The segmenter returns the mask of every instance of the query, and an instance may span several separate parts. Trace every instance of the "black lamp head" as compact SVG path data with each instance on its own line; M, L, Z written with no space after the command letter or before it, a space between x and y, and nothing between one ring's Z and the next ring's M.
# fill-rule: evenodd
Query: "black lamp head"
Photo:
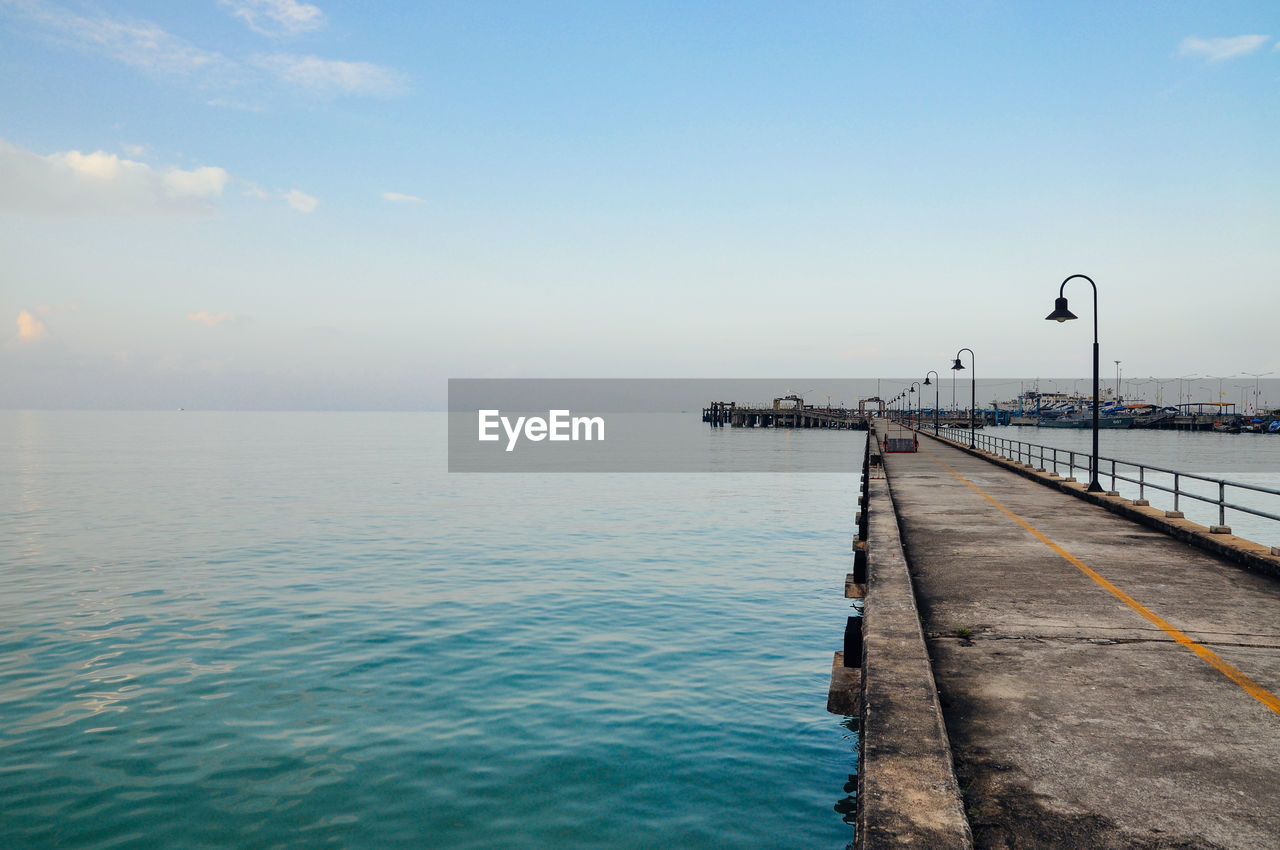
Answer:
M951 368L954 370L962 370L965 368L961 361L959 357L954 359L954 363Z
M1055 309L1050 315L1046 316L1046 320L1053 320L1059 323L1079 318L1068 309L1067 297L1059 297L1055 299Z
M932 385L929 376L927 375L923 382L923 386L928 386Z

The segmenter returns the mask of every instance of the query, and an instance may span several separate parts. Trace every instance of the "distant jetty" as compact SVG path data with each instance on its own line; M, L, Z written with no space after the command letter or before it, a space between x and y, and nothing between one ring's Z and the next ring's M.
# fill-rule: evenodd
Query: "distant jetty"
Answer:
M873 416L881 418L895 416L887 407L887 402L877 396L859 400L856 408L825 406L806 404L802 396L789 394L772 399L772 404L714 401L702 408L702 421L713 427L760 428L809 428L866 431ZM942 413L939 424L968 427L968 412L953 412ZM980 417L976 427L983 427ZM932 411L927 414L932 423Z
M890 400L873 397L859 400L856 407L807 404L801 395L789 394L772 399L771 403L724 401L712 401L701 409L702 420L714 428L809 428L866 431L872 418L911 422L921 427L932 427L936 419L939 426L969 428L969 410L889 409ZM1196 402L1162 407L1144 402L1128 403L1120 399L1108 399L1100 406L1099 427L1105 429L1141 429L1280 434L1280 409L1241 415L1231 403ZM1087 429L1092 428L1092 399L1079 396L1027 393L1014 402L992 403L990 407L973 411L973 428L1005 425Z
M878 399L861 400L857 409L806 404L801 396L791 394L773 399L771 405L748 403L714 401L702 409L702 421L709 423L712 427L815 428L845 430L868 430L871 415L884 415L884 403ZM872 405L872 410L868 412L868 405Z

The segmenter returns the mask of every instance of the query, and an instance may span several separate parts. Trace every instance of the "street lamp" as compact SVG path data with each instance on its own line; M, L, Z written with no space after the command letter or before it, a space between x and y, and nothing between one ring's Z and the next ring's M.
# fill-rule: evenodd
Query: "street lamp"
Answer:
M1183 404L1183 382L1187 382L1186 402L1191 403L1191 390L1190 381L1200 378L1196 373L1178 377L1179 385L1179 396L1178 405Z
M925 386L930 385L929 375L935 376L938 380L932 384L935 386L935 400L934 415L935 435L939 434L939 400L938 383L940 383L940 377L935 370L929 370L923 383Z
M1090 283L1093 290L1094 322L1093 361L1092 443L1091 480L1087 488L1087 492L1102 492L1103 489L1098 482L1099 458L1099 351L1097 327L1098 323L1097 306L1097 293L1096 284L1086 275L1078 274L1067 277L1060 286L1060 293L1056 300L1053 312L1044 318L1061 323L1079 318L1068 309L1067 298L1063 295L1066 283L1075 278L1082 278Z
M1242 374L1255 377L1254 400L1254 405L1253 407L1254 413L1256 416L1259 405L1259 381L1260 377L1272 374L1274 372L1269 371L1262 373L1253 373L1243 372Z
M975 447L974 413L976 406L976 369L974 352L968 348L962 348L957 353L952 368L954 372L965 368L960 359L960 353L966 351L970 352L971 384L971 403L969 413L970 443L971 448Z
M915 421L915 426L918 427L918 412L921 406L920 402L922 402L922 388L921 391L921 398L917 399ZM917 387L921 387L921 383L913 381L909 392L913 395L916 393Z
M1237 377L1235 375L1223 376L1217 376L1207 375L1203 377L1211 379L1216 379L1218 382L1218 400L1219 404L1223 403L1223 399L1224 395L1222 383L1224 379Z
M1161 379L1151 376L1148 380L1156 384L1156 394L1155 403L1158 408L1163 405L1162 387L1164 383L1170 382L1177 379Z

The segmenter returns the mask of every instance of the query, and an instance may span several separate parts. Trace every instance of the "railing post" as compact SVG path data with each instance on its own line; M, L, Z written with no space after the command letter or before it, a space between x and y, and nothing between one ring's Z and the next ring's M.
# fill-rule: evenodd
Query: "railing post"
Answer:
M1058 447L987 434L977 436L971 431L952 426L940 429L946 438L961 445L967 436L977 441L972 446L1030 466L1038 459L1040 469L1048 471L1051 462L1053 475L1058 475L1062 461ZM1218 527L1226 531L1226 487L1233 486L1248 491L1256 491L1280 497L1280 490L1235 482L1188 473L1194 480L1217 484ZM1143 464L1109 458L1099 458L1099 468L1103 459L1110 462L1110 492L1118 492L1119 464L1135 467L1138 473L1137 479L1125 478L1125 482L1138 484L1138 501L1146 502L1146 475L1147 467ZM1159 479L1151 485L1162 493L1170 491L1173 495L1173 511L1164 511L1167 517L1181 517L1182 473L1160 467L1151 467L1159 476L1172 475L1172 488L1166 488ZM1237 506L1232 508L1242 513L1280 521L1280 516L1245 506ZM1062 449L1067 455L1068 478L1076 478L1077 450ZM1081 469L1102 477L1101 469L1095 470L1092 461L1093 455L1089 454ZM1215 498L1188 491L1187 495L1194 500L1208 504L1214 503ZM1273 553L1280 553L1280 547L1272 547Z

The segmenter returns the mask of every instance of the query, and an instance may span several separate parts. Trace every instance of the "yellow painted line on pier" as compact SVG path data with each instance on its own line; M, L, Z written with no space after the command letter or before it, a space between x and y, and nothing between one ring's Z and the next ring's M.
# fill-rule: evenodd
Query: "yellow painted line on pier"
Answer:
M1254 681L1238 669L1143 605L1121 589L985 492L931 452L919 449L979 495L1096 583L1217 670L1254 698L1280 716L1280 698Z

